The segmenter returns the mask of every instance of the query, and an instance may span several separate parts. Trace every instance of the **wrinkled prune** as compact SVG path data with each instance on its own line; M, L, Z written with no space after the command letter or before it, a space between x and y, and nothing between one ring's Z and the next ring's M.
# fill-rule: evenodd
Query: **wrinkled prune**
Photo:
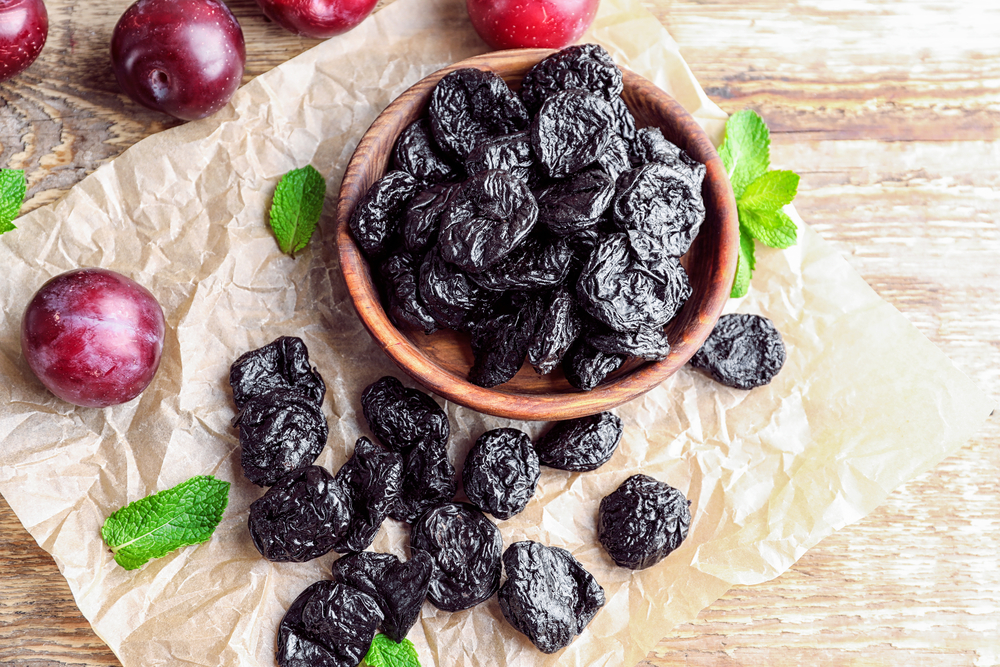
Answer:
M579 89L572 89L551 95L544 103L532 122L531 131L532 146L545 175L554 178L560 178L576 172L594 163L607 149L615 134L613 112L606 99Z
M496 292L517 291L537 291L556 286L565 280L569 272L573 257L573 252L567 241L548 242L539 235L532 234L518 248L503 259L482 272L470 275L471 279L483 288Z
M608 208L615 194L615 184L613 179L601 169L588 169L554 182L536 194L539 212L537 219L556 235L568 235L584 229L595 227L598 219Z
M425 117L415 121L405 128L397 140L393 153L393 168L407 172L419 180L428 183L437 183L458 178L459 174L434 143L429 120Z
M423 253L435 244L440 226L440 218L452 196L458 189L458 184L438 184L420 192L411 200L406 212L403 227L403 239L406 250L412 253Z
M709 373L716 381L728 386L741 389L749 389L768 384L782 367L786 356L784 344L780 334L769 319L755 314L738 314L734 313L721 316L706 341L690 360L691 365Z
M265 558L274 562L304 562L328 553L347 530L351 511L348 499L331 474L322 467L311 465L291 471L276 482L263 496L252 503L249 510L248 528L254 545Z
M527 355L528 360L538 374L548 374L556 368L580 333L581 321L575 299L572 292L565 286L555 291L552 295L530 342Z
M533 541L522 541L511 544L504 553L502 559L507 578L498 594L501 611L514 628L526 635L542 653L552 653L566 647L586 626L605 603L605 593L594 577L566 550L558 547L549 547Z
M428 310L419 295L417 272L419 268L415 258L407 252L399 252L389 257L381 263L381 281L385 297L387 313L391 321L399 327L410 327L422 329L427 335L437 330L437 322Z
M613 96L609 101L615 120L615 128L617 135L621 137L627 144L633 142L637 132L635 124L635 119L625 102L620 96Z
M627 359L626 355L614 354L607 354L597 350L583 340L579 338L570 348L563 360L562 366L568 382L575 388L588 391L600 384L610 374L622 366Z
M414 549L409 561L402 562L392 554L376 553L365 551L344 556L335 561L331 567L333 581L353 587L371 596L376 602L383 615L381 626L383 633L397 643L401 642L417 619L426 596L433 568L433 560L428 553Z
M241 462L244 473L251 482L259 486L270 486L287 473L295 469L312 464L325 446L328 435L328 425L320 407L310 398L295 391L278 389L250 399L233 420L233 425L238 427L241 447Z
M630 146L629 155L630 161L633 166L638 167L649 162L661 162L676 169L682 176L686 177L694 190L699 191L705 174L706 169L704 165L691 158L687 153L664 137L661 130L656 127L646 127L637 131L636 135Z
M351 235L368 258L379 258L398 246L398 240L402 219L411 200L422 187L421 183L411 175L401 170L395 170L387 173L372 185L358 203L351 216L349 226Z
M595 470L608 461L618 447L623 431L622 421L611 412L602 412L595 415L557 422L538 441L535 446L541 464L557 469L578 472Z
M706 211L700 191L680 171L660 162L652 162L622 174L617 181L613 209L615 223L621 231L627 232L634 253L642 260L651 260L665 255L679 257L687 252L705 218Z
M260 348L244 353L231 365L229 379L237 409L241 409L250 399L276 389L287 389L303 394L318 405L322 403L326 387L318 371L310 366L308 350L300 337L285 337L279 338Z
M427 511L412 525L410 541L412 547L426 551L433 557L435 566L428 592L428 598L435 606L445 611L458 611L469 608L486 600L496 592L499 586L501 571L502 536L499 530L482 512L467 503L448 503Z
M621 354L638 357L651 361L658 361L664 359L669 355L670 349L668 338L662 327L656 327L640 326L636 331L622 332L613 330L602 325L596 325L590 327L586 327L583 335L585 340L598 350L607 354Z
M436 248L428 253L420 267L418 279L419 294L428 310L441 327L457 330L464 330L471 314L484 309L496 298L495 294L479 286L457 267L444 260Z
M689 503L680 491L647 475L637 474L628 478L613 492L603 498L599 506L598 533L599 540L613 560L620 566L636 570L648 568L661 560L678 547L686 537L691 519Z
M419 390L406 387L394 376L385 376L366 387L362 394L361 401L364 416L370 429L382 445L394 451L405 452L417 446L429 446L446 447L451 432L447 414L430 396Z
M323 579L311 585L300 594L286 612L279 625L277 642L276 659L279 667L356 667L367 653L382 615L376 602L371 596L352 587Z
M371 544L381 525L395 505L400 491L403 472L403 463L399 454L376 445L364 437L357 439L352 457L340 468L334 479L342 488L350 503L351 514L347 529L333 547L339 553L363 551Z
M473 504L497 519L505 520L521 512L534 494L540 474L539 459L528 435L515 428L498 428L486 432L479 437L467 456L463 467L462 476L465 493Z
M448 457L447 449L442 445L428 445L411 448L403 455L404 463L404 474L399 496L390 516L400 521L411 523L430 508L452 501L457 487L455 469Z
M469 372L468 380L475 385L489 388L508 381L514 376L523 364L542 313L540 300L530 298L525 304L512 304L509 310L501 310L495 314L480 321L471 331L471 345L475 361Z
M528 114L520 98L512 92L502 78L494 72L472 68L463 68L451 72L441 79L432 91L428 109L432 133L438 145L452 157L462 161L466 159L473 148L486 138L510 134L527 128Z
M604 153L597 159L597 166L604 170L611 178L613 182L623 173L630 170L632 166L629 155L629 148L627 142L619 136L615 135L612 139Z
M583 89L610 100L620 95L623 89L622 73L604 48L595 44L582 44L568 47L540 61L527 72L522 82L521 95L528 109L533 113L539 109L544 101L554 93L570 89Z
M530 185L537 181L538 175L530 140L530 134L526 131L508 135L486 139L472 150L465 161L466 172L469 176L489 170L498 169L506 171Z
M490 170L472 176L463 183L458 191L451 199L441 216L438 249L442 258L471 273L479 272L501 260L525 240L537 221L538 206L529 188L524 182L504 171Z

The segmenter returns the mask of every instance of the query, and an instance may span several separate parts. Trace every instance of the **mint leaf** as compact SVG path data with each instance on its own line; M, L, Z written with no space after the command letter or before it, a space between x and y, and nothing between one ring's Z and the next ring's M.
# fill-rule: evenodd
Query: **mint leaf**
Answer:
M11 223L18 215L26 194L26 178L23 170L11 169L0 169L0 235L17 228Z
M769 130L761 117L753 110L743 110L734 114L727 120L725 138L718 151L728 174L737 200L742 197L747 186L767 171L770 166L769 149L770 143Z
M378 633L373 639L371 646L362 663L370 667L420 667L418 656L412 642L405 638L398 644L384 634Z
M743 296L747 293L752 272L755 267L754 242L753 238L741 223L740 228L740 242L736 273L734 279L734 283L731 292L731 298L738 298Z
M270 211L270 225L283 252L294 257L295 253L306 247L314 232L322 212L326 190L326 184L321 174L310 165L290 171L283 176L277 185Z
M778 211L784 206L792 202L797 192L797 187L800 179L798 175L791 171L784 171L772 170L761 175L746 187L742 196L738 198L738 205L744 208L765 211Z
M152 558L159 558L176 549L208 540L217 526L228 503L229 483L210 476L196 476L172 488L133 502L111 514L102 526L101 535L114 554L115 561L127 570L138 569Z
M794 222L783 211L762 211L738 207L741 228L745 229L752 237L773 248L784 249L794 245L797 239L797 230Z

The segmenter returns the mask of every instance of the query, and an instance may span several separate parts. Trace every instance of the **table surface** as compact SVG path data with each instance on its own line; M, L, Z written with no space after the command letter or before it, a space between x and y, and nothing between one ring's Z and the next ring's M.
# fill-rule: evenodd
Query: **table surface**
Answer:
M993 0L647 0L647 6L670 31L707 94L728 112L754 108L772 128L772 164L802 175L796 208L818 233L842 252L864 279L997 401L1000 392L1000 126L1000 3ZM1000 664L1000 432L994 417L954 456L898 489L871 515L822 541L781 577L752 587L736 586L692 622L670 630L641 666L820 665L980 666ZM30 191L22 213L60 199L76 182L139 140L176 123L132 103L118 90L106 55L111 29L131 0L46 0L50 18L49 44L26 73L0 85L0 166L26 169ZM36 545L4 500L0 501L0 664L22 667L120 665L78 610L51 557ZM316 44L284 32L263 18L253 0L228 0L248 39L247 81Z

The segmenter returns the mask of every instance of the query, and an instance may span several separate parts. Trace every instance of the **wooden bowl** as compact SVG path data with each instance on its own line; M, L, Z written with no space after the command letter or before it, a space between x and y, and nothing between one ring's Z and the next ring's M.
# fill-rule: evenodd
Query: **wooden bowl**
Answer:
M737 208L725 170L711 141L694 119L670 96L639 75L623 69L624 83L623 99L635 116L637 127L658 126L666 137L707 167L703 190L707 216L693 245L683 259L694 292L675 318L666 327L671 347L669 357L656 363L634 358L592 391L573 389L559 369L543 377L526 363L509 382L487 390L466 380L473 361L468 335L444 330L428 336L421 330L401 330L392 324L382 306L366 260L350 234L348 224L355 206L371 185L387 171L397 136L412 122L424 114L434 85L446 74L458 68L473 67L496 71L515 91L529 68L554 51L546 49L524 49L490 53L461 61L428 76L400 95L380 114L362 138L346 169L340 192L336 220L336 235L341 268L359 318L384 351L400 368L427 389L451 401L488 414L520 420L561 420L593 414L622 404L645 393L675 372L696 352L711 331L729 296L735 272L739 240Z

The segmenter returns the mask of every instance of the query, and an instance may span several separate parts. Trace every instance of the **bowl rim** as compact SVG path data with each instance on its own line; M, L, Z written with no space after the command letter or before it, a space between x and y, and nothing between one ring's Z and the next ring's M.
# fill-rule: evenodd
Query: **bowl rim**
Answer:
M472 67L492 70L506 63L522 63L527 57L537 62L557 51L552 49L514 49L488 53L458 61L423 78L390 102L363 135L345 170L337 202L335 237L340 266L353 305L362 323L387 356L404 372L421 385L449 401L493 416L532 421L560 420L586 416L617 407L646 393L675 372L698 350L711 331L729 297L737 262L739 235L736 205L728 176L715 148L705 131L675 99L647 79L619 65L626 83L639 93L649 93L661 99L703 153L708 155L705 180L723 185L718 212L720 241L713 255L718 266L710 290L698 308L699 333L671 343L670 355L664 360L645 363L632 371L588 391L525 394L506 390L502 384L492 388L483 388L438 366L390 321L381 304L380 296L369 276L368 262L350 235L349 221L354 208L365 192L360 190L365 179L378 180L388 167L391 149L376 160L370 159L373 146L384 142L383 133L401 118L412 115L414 98L424 96L446 74L459 68Z

